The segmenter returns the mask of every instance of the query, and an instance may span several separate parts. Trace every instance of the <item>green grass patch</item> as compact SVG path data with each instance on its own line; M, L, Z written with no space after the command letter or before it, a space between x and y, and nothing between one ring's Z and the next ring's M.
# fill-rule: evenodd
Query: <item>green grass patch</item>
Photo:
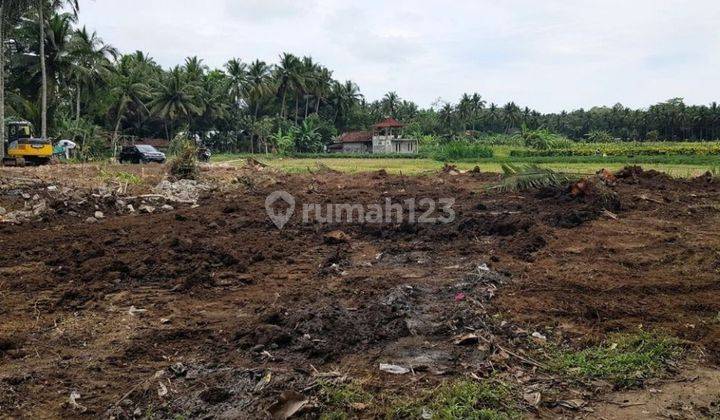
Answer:
M319 396L324 405L325 410L320 418L324 420L330 420L345 419L349 417L348 413L352 412L354 404L363 404L369 406L373 401L373 395L363 389L362 385L356 382L342 383L320 382L320 387Z
M108 171L101 168L99 172L99 177L105 182L114 181L119 182L124 184L126 183L130 185L138 185L142 183L142 178L135 174L127 172L121 171L113 172L115 171Z
M452 161L464 159L477 159L492 158L494 155L492 147L476 142L458 141L454 141L449 143L435 146L427 146L422 148L420 153L439 161Z
M487 420L515 419L521 417L516 395L508 385L498 381L488 380L480 382L467 380L458 380L446 384L429 393L417 399L409 398L398 400L387 409L385 417L389 419L413 419L427 417L437 420L464 419Z
M646 379L662 374L666 370L668 362L675 360L681 356L682 349L677 339L660 334L641 331L637 333L612 335L601 345L585 349L578 352L572 351L558 351L549 364L553 369L577 378L590 379L601 379L609 381L619 388L628 388L641 386Z

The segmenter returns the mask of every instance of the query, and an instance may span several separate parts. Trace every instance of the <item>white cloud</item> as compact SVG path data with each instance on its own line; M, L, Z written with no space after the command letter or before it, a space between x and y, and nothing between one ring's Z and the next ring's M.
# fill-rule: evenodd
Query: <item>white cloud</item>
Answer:
M512 100L545 112L621 102L629 106L643 106L679 95L691 103L709 103L720 90L720 79L714 69L720 68L720 3L714 0L603 0L546 0L542 2L527 0L490 1L466 0L445 1L431 0L202 0L100 0L81 3L81 22L97 30L104 39L124 51L145 50L166 66L181 63L186 56L199 55L211 66L220 66L231 57L275 61L282 51L311 56L334 70L336 78L355 80L369 99L379 98L390 89L427 107L439 96L453 102L464 92L478 92L498 104Z

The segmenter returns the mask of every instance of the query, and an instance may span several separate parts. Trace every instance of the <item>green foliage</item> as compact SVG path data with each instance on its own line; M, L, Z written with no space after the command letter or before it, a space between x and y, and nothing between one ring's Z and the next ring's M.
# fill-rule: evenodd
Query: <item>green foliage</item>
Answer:
M556 370L580 378L609 380L619 388L627 388L641 385L644 380L662 373L670 362L681 356L682 350L677 339L654 333L640 331L633 334L617 334L609 337L603 345L582 350L578 352L568 351L558 351L551 362L551 366Z
M436 420L466 419L485 420L515 419L521 417L512 388L502 382L488 380L480 382L465 380L458 380L446 384L421 398L400 400L388 409L385 418L398 419L416 419L427 415Z
M291 154L294 150L294 136L290 133L285 133L279 128L277 132L270 137L273 144L274 144L278 153L282 155L286 155Z
M547 168L543 168L533 164L521 165L505 163L501 165L503 172L503 177L500 183L492 188L502 191L524 191L548 187L561 187L567 184L573 179L571 175L554 171Z
M180 133L173 138L170 142L167 151L167 155L173 157L178 156L193 142L189 138L185 133Z
M324 145L321 134L318 130L318 126L316 121L311 119L306 119L294 132L295 151L301 153L313 153L322 152Z
M592 130L585 136L587 142L594 143L610 143L616 141L614 137L608 132L603 130Z
M512 146L521 147L525 145L525 139L520 135L498 134L491 134L487 135L483 135L479 137L478 142L488 145L495 146Z
M99 172L99 176L104 182L114 181L122 183L126 183L130 185L138 185L142 183L142 178L135 174L127 172L121 171L109 171L103 168L101 168Z
M489 158L493 157L493 152L491 148L478 142L460 141L452 141L445 144L433 146L426 146L419 151L439 161L451 161L461 159L470 159Z
M469 145L528 147L539 153L575 148L568 138L594 142L609 142L615 140L699 139L708 140L720 137L720 108L717 103L695 106L685 104L681 98L673 98L646 108L633 110L620 104L546 114L510 102L504 105L489 102L478 93L462 95L456 103L440 102L425 110L393 91L376 101L365 100L357 84L350 80L334 80L331 70L309 58L283 53L275 64L249 58L229 60L222 70L208 67L197 57L190 57L182 64L166 70L141 51L116 57L117 51L98 36L78 27L76 17L56 7L48 10L45 25L39 26L34 8L16 8L7 26L20 50L8 56L6 100L8 114L24 118L39 126L41 81L39 63L39 27L47 28L45 40L48 102L47 112L51 137L76 138L90 147L80 147L85 158L99 158L109 155L96 137L104 137L106 143L115 144L119 136L172 139L180 131L196 134L215 152L290 151L285 138L275 139L273 133L293 134L293 152L318 152L337 134L351 130L364 130L388 116L393 116L406 124L406 132L421 140L422 148L437 148L438 159L475 159L487 157L488 153L473 146L452 145L443 150L442 141L458 140ZM64 119L96 127L101 133L87 133L88 127L79 127L73 133Z
M319 417L324 420L345 419L349 418L347 413L352 411L352 405L357 403L368 404L372 403L374 399L373 395L365 391L361 385L357 382L337 383L322 381L320 384L320 390L319 395L324 405L325 412Z
M514 150L510 152L510 157L535 157L554 156L558 157L573 156L673 156L685 155L690 156L710 156L720 155L720 142L673 143L665 142L657 143L618 142L614 143L576 144L571 147L549 150Z
M170 161L169 168L170 175L176 179L197 179L199 172L197 161L197 146L191 141L186 139L184 140L180 140L177 153L174 158Z
M530 130L523 126L522 136L525 146L532 149L539 150L547 150L567 147L573 144L573 142L566 138L556 134L552 133L546 129Z

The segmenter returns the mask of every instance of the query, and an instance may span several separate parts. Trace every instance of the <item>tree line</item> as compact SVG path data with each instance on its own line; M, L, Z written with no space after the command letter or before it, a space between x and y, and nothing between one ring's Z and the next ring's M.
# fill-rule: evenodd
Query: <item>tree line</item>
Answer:
M342 131L365 129L385 117L394 117L408 124L407 131L417 136L433 136L440 141L481 137L489 133L514 133L524 129L545 129L576 140L712 140L720 136L720 110L716 104L691 106L676 98L642 109L631 109L620 104L558 113L542 113L512 102L502 105L489 102L479 94L465 94L455 103L439 102L425 109L391 91L379 100L367 101L354 81L336 81L331 70L311 58L282 53L275 64L257 60L230 59L222 68L210 68L199 57L188 57L183 64L164 69L145 52L122 54L98 35L77 24L79 5L76 0L4 0L0 5L0 39L4 48L0 58L0 117L22 118L34 123L42 136L76 139L88 154L103 154L109 144L115 146L131 139L160 138L172 139L179 133L196 136L216 150L261 152L274 151L319 152Z

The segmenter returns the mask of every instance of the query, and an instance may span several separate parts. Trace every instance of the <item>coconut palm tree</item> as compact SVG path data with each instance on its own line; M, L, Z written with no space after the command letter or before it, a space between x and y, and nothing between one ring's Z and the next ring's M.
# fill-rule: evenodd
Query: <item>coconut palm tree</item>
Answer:
M384 111L391 117L395 118L397 114L396 113L397 108L400 101L398 94L393 91L388 93L383 97L382 102Z
M313 93L316 99L315 113L318 114L320 107L322 101L326 99L331 90L333 81L332 76L332 71L328 70L326 67L320 66L318 70L317 76L315 82L313 86L314 90Z
M339 116L345 117L349 115L351 110L355 107L362 97L358 85L348 79L345 83L335 82L332 93L335 110L335 114L334 121L337 126Z
M93 89L101 80L106 79L112 68L110 58L116 59L118 55L118 51L112 46L105 43L102 39L98 37L96 32L89 33L85 27L75 32L71 41L70 52L73 61L73 65L71 77L75 85L76 93L76 121L79 121L81 116L81 97L84 89Z
M0 163L4 157L5 121L5 56L4 52L5 44L5 28L13 24L17 18L30 8L32 4L32 0L2 0L0 3Z
M178 65L166 75L157 84L152 91L152 99L149 104L151 113L164 121L167 140L171 139L168 127L168 123L174 126L179 120L183 119L187 120L189 127L193 117L201 114L203 110L198 102L198 91L197 86L190 82L184 71Z
M194 83L199 83L209 68L203 64L203 60L195 56L186 58L185 63L184 69L187 76L188 80Z
M264 61L256 60L250 64L247 73L247 90L248 98L254 105L254 120L257 120L261 102L265 97L270 95L273 91L273 87L271 83L271 69Z
M150 87L144 82L142 73L134 65L133 60L134 56L124 56L118 64L112 76L112 87L109 94L113 97L113 106L115 117L115 124L113 134L113 150L116 146L121 123L127 114L130 104L135 104L147 113L148 111L144 104L143 99L150 96Z
M297 124L298 118L298 108L300 95L305 96L305 107L304 118L308 117L310 93L313 90L318 78L318 67L313 61L312 57L307 56L302 59L301 68L303 83L301 89L297 91L296 102L296 110L295 121Z
M278 96L282 98L281 110L279 115L284 118L286 117L286 103L288 90L300 90L304 85L301 60L292 54L288 53L283 53L280 58L280 62L275 68L275 77L277 81Z
M79 6L78 0L36 0L38 15L38 24L40 29L39 38L39 49L41 73L42 77L41 100L41 138L47 138L47 103L48 81L46 65L45 48L46 37L45 32L46 16L52 16L55 12L64 6L68 6L76 19Z
M236 106L240 106L241 99L247 95L248 79L247 65L239 59L235 58L228 61L225 66L229 79L229 93L235 102Z

